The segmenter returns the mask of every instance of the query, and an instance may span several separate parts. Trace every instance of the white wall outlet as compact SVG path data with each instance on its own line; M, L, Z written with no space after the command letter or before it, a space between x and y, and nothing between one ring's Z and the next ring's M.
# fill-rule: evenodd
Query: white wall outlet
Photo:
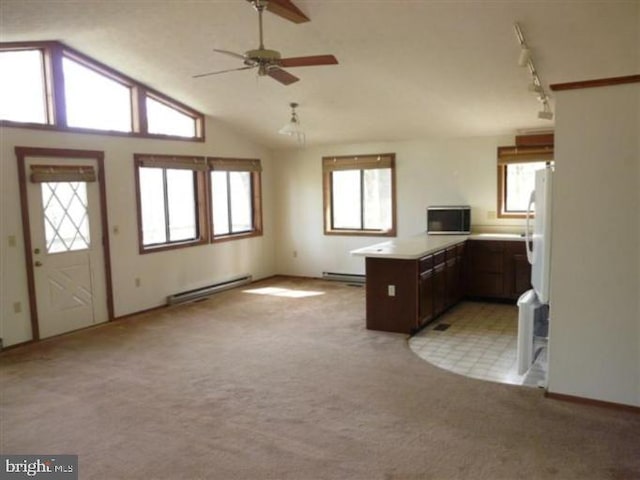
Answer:
M22 307L21 302L15 302L14 301L13 306L14 313L21 313L22 311Z
M487 214L487 219L491 220L495 220L497 218L497 214L496 211L488 211Z
M141 285L141 280L138 276L136 279L135 277L135 285L136 287L140 287Z
M298 254L297 250L293 250L292 254L293 258L297 258Z
M15 235L11 235L9 236L8 237L8 246L11 247L16 247L17 242L16 241L16 237Z
M393 297L396 295L396 289L395 285L388 285L388 296Z

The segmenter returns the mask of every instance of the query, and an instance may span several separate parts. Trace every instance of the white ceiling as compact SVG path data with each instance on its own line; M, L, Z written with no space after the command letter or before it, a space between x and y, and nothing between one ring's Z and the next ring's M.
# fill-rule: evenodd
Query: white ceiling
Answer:
M275 133L289 118L289 102L298 101L300 117L307 133L307 144L327 144L513 133L518 129L552 127L553 122L536 118L539 105L535 95L527 91L528 70L517 66L519 47L512 27L519 21L544 84L637 74L640 69L640 0L544 0L532 1L510 0L293 0L312 22L296 25L269 13L265 14L265 47L280 51L284 57L334 53L341 65L290 69L301 81L286 87L267 77L257 78L253 69L193 80L194 74L239 66L241 61L212 52L213 47L242 53L257 46L257 14L245 0L0 0L0 41L57 40L223 122L271 148L291 147L292 140Z

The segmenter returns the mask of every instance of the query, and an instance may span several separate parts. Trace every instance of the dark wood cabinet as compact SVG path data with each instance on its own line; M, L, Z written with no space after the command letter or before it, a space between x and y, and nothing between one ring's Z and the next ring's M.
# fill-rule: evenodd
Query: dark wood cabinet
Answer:
M412 333L430 322L447 309L459 301L464 291L464 278L462 270L462 256L465 250L462 243L459 248L454 246L446 250L441 250L415 260L392 259L372 257L366 257L367 291L367 328L371 329L403 333Z
M526 258L524 242L518 241L469 240L417 259L398 259L375 257L366 257L366 322L369 329L410 334L426 325L467 296L471 297L504 300L514 300L530 287L531 270Z
M471 297L515 300L530 287L531 268L527 260L524 241L517 241L469 240L467 246L469 251L467 295Z

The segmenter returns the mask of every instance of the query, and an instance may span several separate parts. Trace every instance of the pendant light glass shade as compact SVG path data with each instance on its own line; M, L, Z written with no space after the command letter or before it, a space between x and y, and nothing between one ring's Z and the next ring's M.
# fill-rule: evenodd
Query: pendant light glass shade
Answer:
M291 103L290 106L292 110L291 115L290 121L281 128L278 132L280 134L295 137L299 144L304 144L305 140L305 134L302 128L301 123L295 110L298 105L297 103Z

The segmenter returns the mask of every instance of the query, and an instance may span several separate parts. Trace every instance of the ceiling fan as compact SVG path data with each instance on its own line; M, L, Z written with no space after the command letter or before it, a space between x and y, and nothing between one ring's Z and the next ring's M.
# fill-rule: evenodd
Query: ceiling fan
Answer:
M284 70L282 67L290 68L295 67L330 65L339 64L334 55L321 55L298 57L282 58L278 51L266 49L263 42L263 22L262 17L265 10L269 11L295 23L302 23L310 20L289 0L247 0L258 11L259 29L259 48L240 54L226 50L214 49L215 52L241 59L244 63L244 67L198 74L192 78L197 78L235 71L252 69L257 68L258 76L268 76L285 85L291 84L298 81L297 77Z

